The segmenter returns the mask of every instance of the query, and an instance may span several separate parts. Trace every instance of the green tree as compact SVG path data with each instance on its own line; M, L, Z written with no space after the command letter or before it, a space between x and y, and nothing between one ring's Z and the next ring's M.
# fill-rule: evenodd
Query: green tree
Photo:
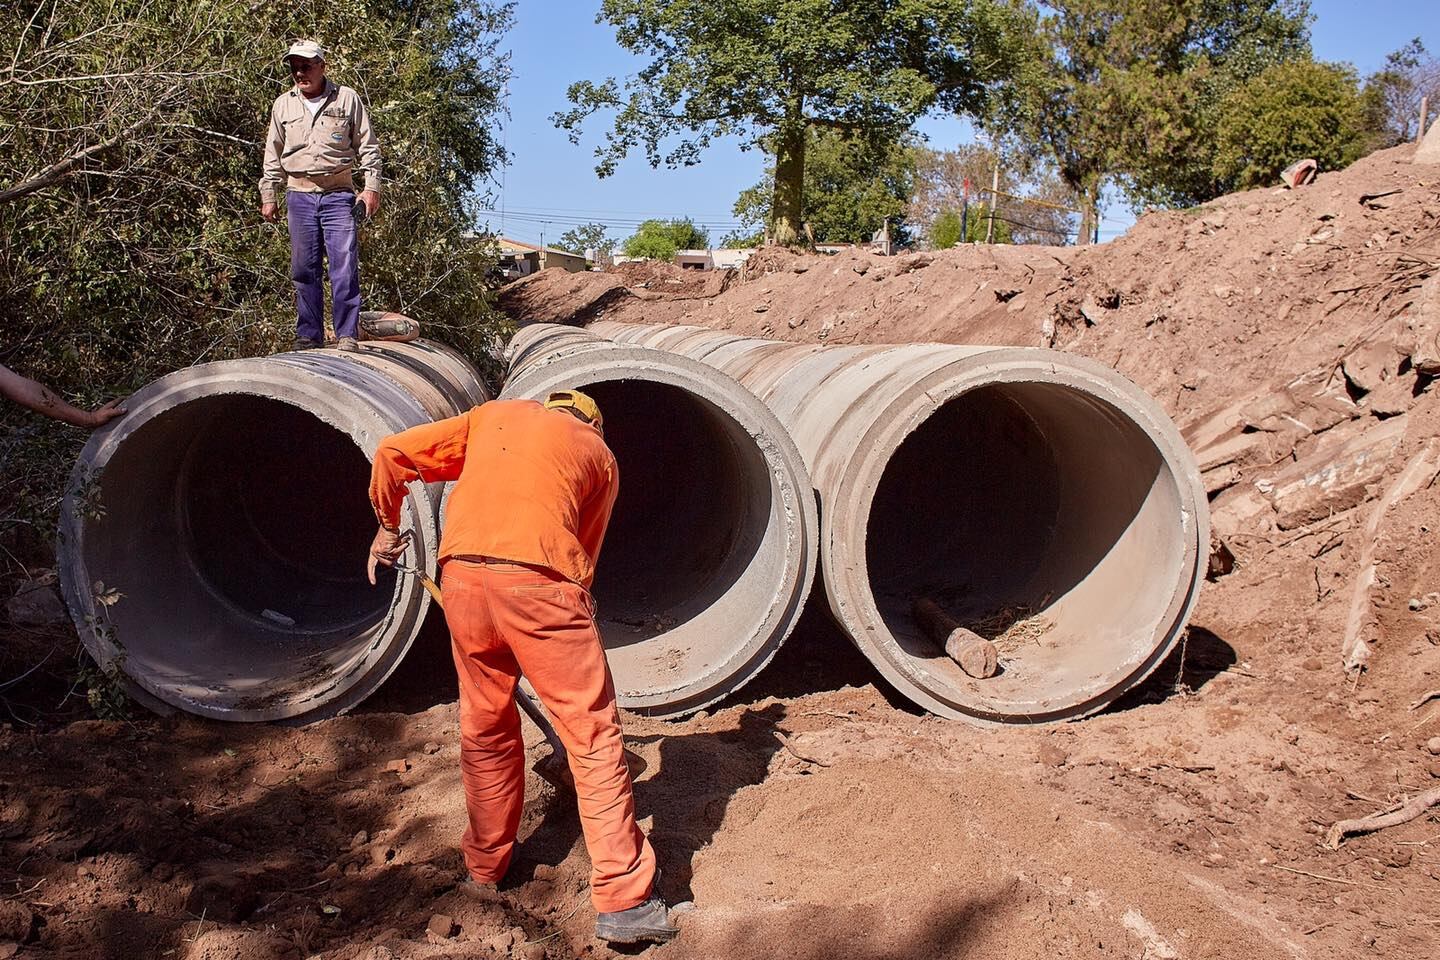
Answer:
M635 234L625 240L622 249L625 256L665 261L671 261L679 250L708 248L709 242L708 234L695 225L692 220L686 218L669 220L652 219L642 222Z
M930 243L933 248L939 250L950 249L961 241L964 230L960 213L953 209L948 208L943 210L935 217L930 226Z
M1366 107L1355 73L1346 66L1303 61L1275 65L1233 92L1223 103L1213 158L1215 178L1236 190L1271 184L1288 164L1301 157L1314 157L1322 170L1343 168L1373 147L1376 133L1367 122Z
M577 254L584 255L586 251L593 250L597 256L608 255L615 247L617 242L608 236L608 228L603 224L593 222L568 229L562 234L555 244L556 248Z
M1137 202L1188 204L1211 198L1221 189L1212 177L1211 147L1220 103L1233 90L1276 63L1308 56L1308 0L1056 0L1043 4L1038 15L1035 50L1014 119L993 118L997 129L1017 129L1049 155L1065 184L1082 199L1081 243L1089 240L1098 221L1100 197L1107 183L1116 181Z
M0 361L52 385L72 400L93 403L195 362L268 352L294 338L294 308L285 227L263 223L257 211L263 135L272 100L291 83L279 58L291 37L316 36L328 49L331 78L366 91L385 157L384 207L362 233L362 283L366 304L413 312L433 334L479 357L501 320L487 305L483 276L494 255L468 238L477 191L504 157L494 126L507 62L496 46L511 20L510 4L478 0L301 0L280 5L239 0L184 3L174 0L58 0L0 4L7 72L0 81L0 313L9 325ZM9 406L0 412L5 427L18 422L24 443L8 449L0 509L42 518L81 437L20 416Z
M980 108L1008 75L1021 50L1017 13L1008 0L604 0L598 21L613 24L621 47L650 61L622 86L614 79L574 82L567 93L574 107L551 118L578 143L584 121L598 111L615 111L613 126L597 151L597 173L606 177L632 149L642 149L651 165L692 165L717 137L738 136L744 148L766 145L776 159L770 212L776 242L797 244L803 218L804 169L810 128L831 127L881 143L899 140L917 116L934 106L955 111Z
M915 167L913 149L906 143L872 144L831 129L812 129L808 135L802 197L803 216L818 243L859 243L869 241L889 220L892 240L903 245L909 239L905 219L914 182ZM764 225L772 221L775 163L771 163L760 182L742 192L733 207L734 214L746 226Z

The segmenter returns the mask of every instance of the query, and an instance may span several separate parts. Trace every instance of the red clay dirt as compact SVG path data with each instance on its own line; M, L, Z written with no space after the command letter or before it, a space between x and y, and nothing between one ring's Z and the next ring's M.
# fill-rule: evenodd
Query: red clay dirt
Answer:
M1144 687L1098 717L1048 728L981 730L923 715L892 694L813 602L791 640L757 681L717 708L679 723L626 716L627 744L646 761L637 778L637 805L664 867L663 894L682 903L680 939L649 953L672 958L1159 958L1342 957L1433 958L1440 929L1440 823L1433 815L1328 849L1320 841L1329 823L1382 809L1439 783L1440 699L1412 706L1440 685L1440 510L1427 484L1372 519L1394 477L1440 435L1422 285L1440 275L1440 168L1413 167L1399 147L1293 192L1251 191L1193 211L1146 215L1125 238L1099 248L975 248L898 257L759 255L742 273L673 295L630 286L669 274L542 274L506 291L515 318L691 322L796 341L863 342L915 339L1056 346L1102 359L1142 384L1176 417L1201 459L1231 571L1205 587L1184 646ZM0 685L41 663L0 697L0 957L15 942L21 957L325 958L329 960L613 956L595 941L574 802L531 775L519 858L496 901L475 902L456 891L462 822L453 680L440 632L431 629L397 675L355 715L301 728L230 726L189 718L90 721L68 689L74 635L56 627L8 628L0 648ZM1345 670L1341 646L1353 618L1366 670ZM1364 558L1375 561L1375 586L1350 613ZM527 727L533 761L548 750Z

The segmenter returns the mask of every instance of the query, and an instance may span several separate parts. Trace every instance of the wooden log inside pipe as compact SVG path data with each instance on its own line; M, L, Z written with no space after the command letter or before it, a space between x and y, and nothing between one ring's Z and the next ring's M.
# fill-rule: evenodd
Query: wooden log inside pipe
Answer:
M912 603L912 613L924 632L935 642L942 647L947 655L956 662L967 675L977 679L994 677L998 669L998 652L993 644L962 625L945 611L934 601L926 597L917 597Z

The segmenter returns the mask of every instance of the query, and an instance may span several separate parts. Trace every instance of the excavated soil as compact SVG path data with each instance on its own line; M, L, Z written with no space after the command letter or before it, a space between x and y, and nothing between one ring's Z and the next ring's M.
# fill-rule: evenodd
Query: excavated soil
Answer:
M685 322L804 342L938 341L1056 346L1108 362L1152 392L1174 416L1200 457L1216 518L1216 581L1205 586L1183 648L1142 687L1099 717L1043 728L977 729L923 715L892 693L812 603L793 638L758 679L726 703L680 723L626 716L627 743L642 759L637 802L664 869L662 893L685 908L679 941L647 952L673 958L1159 958L1342 957L1433 958L1440 929L1440 812L1327 849L1324 829L1440 784L1440 671L1440 516L1434 488L1440 420L1433 382L1440 276L1440 167L1411 166L1406 148L1378 154L1294 192L1253 191L1192 211L1146 215L1126 237L1098 249L973 248L892 258L761 253L735 276L683 277L644 265L616 274L539 274L504 291L517 320ZM183 717L96 721L72 692L74 634L61 627L8 628L0 656L0 956L207 958L611 957L592 937L586 860L572 800L531 775L519 858L495 901L471 901L456 890L463 811L457 764L455 684L440 632L431 628L394 678L354 715L301 728L230 726ZM548 751L532 728L532 761ZM1354 588L1372 563L1374 587Z

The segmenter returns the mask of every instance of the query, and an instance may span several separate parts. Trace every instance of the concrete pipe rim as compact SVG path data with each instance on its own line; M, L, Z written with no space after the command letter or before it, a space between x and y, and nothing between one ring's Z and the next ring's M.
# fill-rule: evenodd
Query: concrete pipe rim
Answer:
M330 683L317 685L265 705L239 706L183 695L173 685L156 681L149 671L136 670L124 636L117 645L95 626L105 618L93 593L94 576L86 556L89 518L79 503L126 443L161 416L195 403L229 397L251 397L292 407L348 438L369 461L382 437L408 425L396 418L387 420L373 405L357 403L354 394L328 390L327 364L344 364L341 368L395 386L394 381L338 352L316 363L316 352L217 362L179 370L150 383L126 399L127 415L91 435L72 469L61 509L58 551L62 593L82 643L102 669L119 664L118 680L136 701L162 715L176 709L208 718L244 722L307 722L345 712L374 691L393 671L412 643L431 600L414 575L396 576L387 607L370 644L332 677ZM431 491L416 483L403 508L402 526L412 531L423 566L433 575L438 538ZM428 420L417 401L396 387L392 395L409 419ZM123 591L124 584L107 584Z
M983 726L1043 723L1074 719L1097 712L1144 680L1179 644L1203 583L1208 535L1208 502L1194 457L1173 423L1154 399L1122 375L1087 358L1036 348L999 348L949 363L899 392L876 417L841 469L838 481L828 487L821 523L821 566L832 610L859 647L892 685L922 707L937 714ZM1032 710L1015 713L997 711L963 697L905 652L887 627L871 587L869 563L864 545L878 487L889 463L906 439L948 404L989 386L1041 384L1068 388L1098 400L1134 422L1154 443L1181 507L1180 571L1157 624L1157 641L1145 655L1116 665L1090 686L1097 690L1070 703L1035 703Z
M774 415L746 389L725 374L690 359L647 348L616 343L575 328L555 328L564 345L557 356L543 356L544 332L531 330L523 350L525 365L512 373L499 398L541 399L552 389L611 383L642 382L682 390L706 405L750 438L766 467L771 494L771 517L779 510L782 526L783 562L773 581L773 602L755 604L765 614L745 626L748 638L692 681L675 687L640 692L617 690L620 705L629 710L661 718L681 717L716 703L740 689L762 671L795 628L814 580L818 564L817 518L813 490L801 453ZM604 584L606 552L614 549L608 538L600 559L598 583ZM621 486L623 495L626 473L621 463ZM607 655L615 659L607 643Z

